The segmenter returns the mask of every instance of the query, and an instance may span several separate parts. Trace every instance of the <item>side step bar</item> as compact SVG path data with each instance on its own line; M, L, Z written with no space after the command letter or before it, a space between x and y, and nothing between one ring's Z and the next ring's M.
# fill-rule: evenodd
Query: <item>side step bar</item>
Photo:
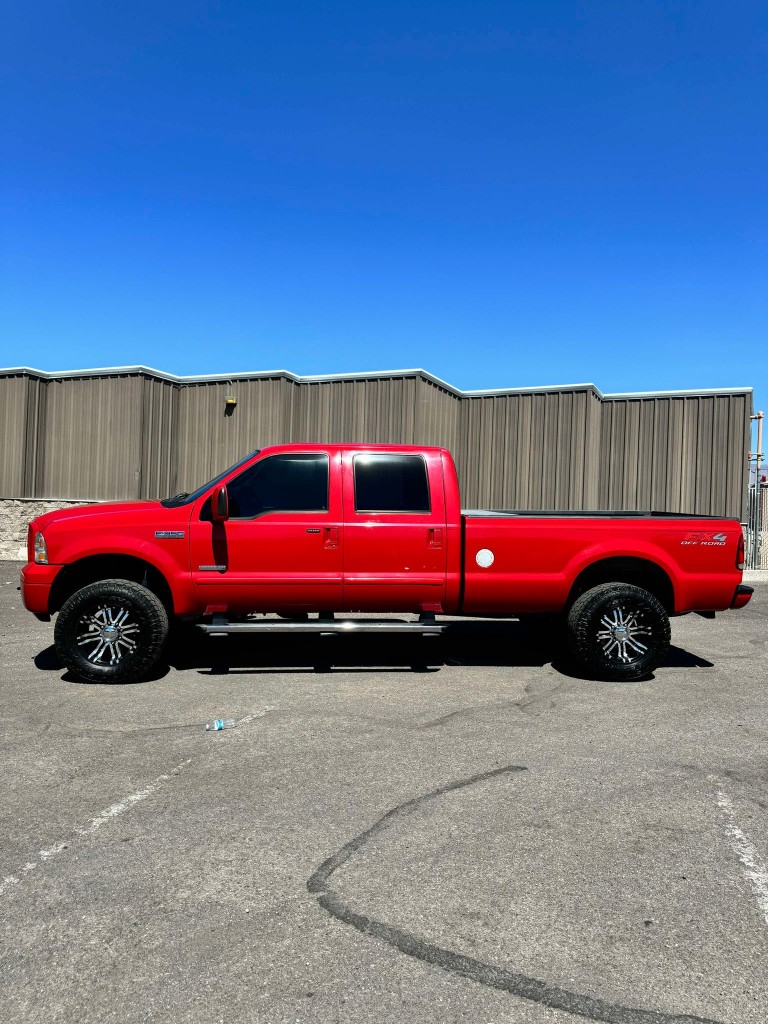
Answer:
M211 623L198 624L198 629L209 635L247 634L252 633L309 633L319 635L339 635L355 633L401 633L423 635L441 635L446 629L448 624L439 624L434 621L375 620L333 619L305 620L269 620L230 623L227 619L215 620Z

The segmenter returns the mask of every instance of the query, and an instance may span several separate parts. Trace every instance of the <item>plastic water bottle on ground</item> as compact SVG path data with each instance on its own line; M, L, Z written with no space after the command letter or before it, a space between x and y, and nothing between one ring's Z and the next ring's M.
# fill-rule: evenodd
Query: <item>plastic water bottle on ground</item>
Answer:
M234 728L236 723L234 719L217 719L205 725L206 731L219 731Z

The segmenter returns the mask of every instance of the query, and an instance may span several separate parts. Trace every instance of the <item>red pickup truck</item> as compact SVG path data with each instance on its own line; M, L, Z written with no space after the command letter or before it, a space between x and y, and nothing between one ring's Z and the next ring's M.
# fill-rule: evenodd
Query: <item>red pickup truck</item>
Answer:
M109 682L136 680L145 676L162 655L172 617L194 619L209 633L396 631L430 634L446 628L435 616L533 617L548 614L564 625L573 656L585 671L597 678L630 679L645 676L664 660L670 641L669 616L743 607L753 590L741 584L745 544L738 520L668 513L557 512L461 509L456 471L449 451L438 447L292 444L259 449L196 491L164 500L91 505L44 514L29 524L28 562L21 571L24 606L46 622L56 611L55 646L61 662L82 679ZM350 619L353 612L402 612L418 614L415 620ZM253 613L277 613L280 618L259 618Z

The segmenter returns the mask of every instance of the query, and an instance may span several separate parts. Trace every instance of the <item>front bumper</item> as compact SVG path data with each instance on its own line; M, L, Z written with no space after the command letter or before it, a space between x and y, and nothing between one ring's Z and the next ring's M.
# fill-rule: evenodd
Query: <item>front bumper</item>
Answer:
M742 584L737 586L733 599L730 606L731 609L738 609L744 607L750 600L755 588Z
M21 570L21 590L22 600L25 608L37 615L48 615L50 610L49 602L51 587L56 577L63 567L59 565L38 564L33 562L28 562Z

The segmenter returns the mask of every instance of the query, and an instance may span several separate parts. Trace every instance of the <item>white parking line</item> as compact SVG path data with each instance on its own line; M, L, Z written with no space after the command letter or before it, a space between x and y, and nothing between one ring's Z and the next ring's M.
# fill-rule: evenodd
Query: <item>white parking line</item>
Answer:
M129 795L104 810L86 825L75 827L74 832L80 836L89 836L103 825L154 793L178 774L191 763L191 759L186 759L168 773L159 776L144 788ZM68 843L59 842L38 852L37 860L27 863L13 875L8 876L0 882L0 897L4 896L8 890L19 884L23 877L35 869L40 863L44 863L68 848Z
M87 837L99 829L102 825L123 813L131 807L151 795L178 774L190 763L192 759L186 759L169 773L159 776L145 787L127 796L118 802L106 808L86 825L74 827L75 835ZM10 889L19 884L23 877L37 868L40 863L44 863L67 849L68 843L58 842L47 848L39 851L36 860L28 862L15 873L0 880L0 897L4 896ZM271 705L262 710L245 716L237 720L237 725L243 725L262 717L274 709Z
M748 837L736 823L734 808L731 798L720 789L717 795L718 805L728 819L725 830L730 839L732 848L743 865L743 873L749 883L766 924L768 926L768 870Z

